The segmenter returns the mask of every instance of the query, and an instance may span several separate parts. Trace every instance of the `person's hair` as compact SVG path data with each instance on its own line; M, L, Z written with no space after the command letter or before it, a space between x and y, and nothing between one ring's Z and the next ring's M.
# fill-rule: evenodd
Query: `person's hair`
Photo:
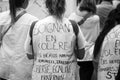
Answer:
M96 12L96 1L94 0L82 0L80 4L79 10L81 11L85 11L92 12L94 15Z
M64 14L65 10L65 0L46 0L45 4L46 2L46 6L48 9L49 13L59 19L61 19L63 14Z
M95 59L99 53L103 42L105 37L108 33L109 31L115 27L115 25L120 24L120 4L119 4L116 9L112 10L109 14L107 19L105 23L105 25L102 31L98 37L95 43L94 52L93 51L94 57Z
M99 4L104 0L97 0L97 2L95 3Z
M77 6L78 6L78 5L81 1L82 0L77 0L77 4L76 2Z
M26 8L28 4L28 0L9 0L9 6L11 19L12 24L13 23L17 20L15 20L16 16L16 12L18 8Z

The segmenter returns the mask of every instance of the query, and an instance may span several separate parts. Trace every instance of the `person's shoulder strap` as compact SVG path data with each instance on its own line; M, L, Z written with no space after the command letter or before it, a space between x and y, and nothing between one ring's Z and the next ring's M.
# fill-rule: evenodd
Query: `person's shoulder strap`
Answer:
M25 10L19 14L16 18L16 22L15 20L16 23L25 13L27 13Z
M71 20L70 21L72 25L73 29L73 30L77 38L78 32L79 34L79 29L77 23L75 21Z
M78 24L79 26L83 24L85 21L85 19L82 19L82 20L78 22Z
M91 15L86 15L88 16L82 17L84 18L77 23L79 26L83 24Z
M73 30L75 34L76 38L76 44L75 42L76 47L75 47L77 51L78 49L78 36L79 30L78 26L76 22L72 20L70 20L71 24L72 24Z
M33 31L34 27L37 22L38 21L35 21L31 24L30 29L29 35L31 39L30 43L32 50L32 55L27 55L29 59L34 59L34 54L33 41Z
M30 33L29 33L31 40L30 45L32 45L32 41L33 37L32 34L33 36L33 31L34 27L37 22L38 21L34 21L31 25L30 29Z

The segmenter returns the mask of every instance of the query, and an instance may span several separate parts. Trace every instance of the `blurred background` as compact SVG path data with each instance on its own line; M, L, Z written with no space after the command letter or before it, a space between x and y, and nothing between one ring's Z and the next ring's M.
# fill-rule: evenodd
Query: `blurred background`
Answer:
M28 5L27 11L31 14L32 14L40 19L41 19L47 16L48 15L47 10L45 7L45 3L44 5L45 0L30 0L29 7ZM76 7L76 4L82 0L66 0L66 5L67 3L66 7L66 11L65 16L68 17L71 13L75 11ZM5 11L9 9L8 0L0 0L0 12L1 12ZM113 4L115 5L119 3L120 1L120 0L113 0ZM103 0L96 0L96 3L98 4Z

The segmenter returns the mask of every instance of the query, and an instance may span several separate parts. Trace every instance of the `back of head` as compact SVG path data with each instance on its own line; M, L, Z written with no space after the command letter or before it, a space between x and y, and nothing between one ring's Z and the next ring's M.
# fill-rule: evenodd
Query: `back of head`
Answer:
M28 0L9 0L9 2L10 14L12 19L12 23L16 22L15 21L16 15L16 11L20 8L26 8L28 4Z
M62 19L62 17L65 11L65 0L46 0L46 7L47 7L50 14L51 15L52 15L59 19Z
M78 9L81 11L85 11L83 10L90 12L92 12L94 15L96 12L96 1L94 0L82 0L80 4L80 8Z

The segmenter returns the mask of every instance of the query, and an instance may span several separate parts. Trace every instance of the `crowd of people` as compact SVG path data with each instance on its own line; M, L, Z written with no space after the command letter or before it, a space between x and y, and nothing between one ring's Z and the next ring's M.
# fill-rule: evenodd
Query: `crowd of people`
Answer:
M9 0L9 10L4 12L0 13L0 80L120 80L120 4L120 0L77 0L77 3L75 12L71 13L69 17L65 18L64 14L66 10L66 0L45 0L45 4L49 15L43 19L39 20L38 18L31 14L27 13L26 9L29 3L29 0Z

